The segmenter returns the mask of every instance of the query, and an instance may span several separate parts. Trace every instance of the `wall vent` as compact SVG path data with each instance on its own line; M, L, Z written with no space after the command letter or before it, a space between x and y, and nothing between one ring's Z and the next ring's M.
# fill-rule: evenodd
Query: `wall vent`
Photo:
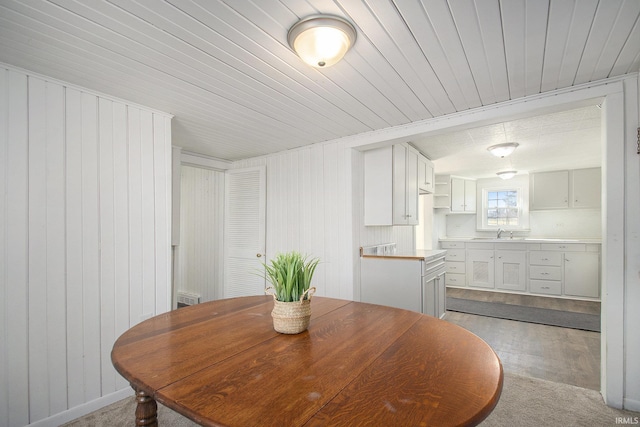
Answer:
M178 305L179 307L184 306L188 306L198 304L200 303L200 295L198 294L180 291L179 291L177 295L177 299Z

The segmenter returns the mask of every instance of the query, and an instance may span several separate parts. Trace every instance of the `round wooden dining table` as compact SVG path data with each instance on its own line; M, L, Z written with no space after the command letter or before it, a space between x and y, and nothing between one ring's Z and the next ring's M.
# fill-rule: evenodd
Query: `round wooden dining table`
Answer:
M183 308L153 317L129 329L115 342L111 355L115 368L133 387L138 402L135 415L136 425L157 426L157 401L203 426L466 426L478 424L489 415L499 400L503 382L503 372L500 360L490 346L473 334L449 322L415 312L390 307L315 296L311 302L312 316L308 331L294 335L279 334L273 330L271 315L273 300L271 296L253 296L213 301Z

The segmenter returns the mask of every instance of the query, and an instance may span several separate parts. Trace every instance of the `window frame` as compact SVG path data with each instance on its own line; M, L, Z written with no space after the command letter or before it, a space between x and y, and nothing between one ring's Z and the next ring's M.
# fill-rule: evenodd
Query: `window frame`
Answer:
M494 231L500 229L511 231L525 231L529 230L529 184L528 175L523 176L517 176L509 180L503 180L499 178L479 180L477 184L478 185L477 220L477 230L482 231ZM502 191L517 191L518 225L489 225L487 213L488 209L488 196L490 192L499 192Z

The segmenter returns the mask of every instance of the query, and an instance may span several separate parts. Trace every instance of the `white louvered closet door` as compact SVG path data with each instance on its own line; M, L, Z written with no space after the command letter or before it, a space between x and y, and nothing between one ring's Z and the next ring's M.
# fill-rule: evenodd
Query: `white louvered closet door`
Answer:
M228 170L225 179L225 205L224 270L224 282L223 289L224 298L264 294L265 282L264 277L265 245L266 176L265 166Z

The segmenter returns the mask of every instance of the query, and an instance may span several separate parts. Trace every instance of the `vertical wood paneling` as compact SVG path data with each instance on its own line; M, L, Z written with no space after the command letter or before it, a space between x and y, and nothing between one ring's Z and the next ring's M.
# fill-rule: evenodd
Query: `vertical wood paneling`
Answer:
M82 92L82 166L81 170L82 184L82 247L83 255L82 259L83 315L83 332L84 350L83 354L84 376L84 402L98 398L101 394L100 379L100 268L99 257L100 247L99 224L98 155L97 96Z
M4 180L4 207L3 214L5 215L3 249L4 274L2 278L4 314L3 321L3 349L5 364L0 369L4 370L5 381L0 385L4 390L5 402L2 406L6 409L4 418L9 426L19 426L29 423L28 370L28 180L28 140L27 77L23 74L11 71L4 71L4 84L3 115L6 120L5 126L0 130L3 134L3 150L5 155Z
M143 295L143 267L142 204L142 169L141 150L140 109L128 107L128 151L129 183L128 191L129 199L129 258L130 262L129 267L130 298L129 302L130 316L130 322L135 325L141 321L143 305L142 301Z
M141 206L142 230L142 299L141 314L145 318L153 314L156 306L155 293L155 219L153 213L155 209L154 174L154 149L153 120L152 113L148 111L141 111L140 120L141 188L142 193Z
M29 306L29 327L33 330L29 335L29 361L30 415L31 419L42 419L49 414L49 390L47 366L47 283L46 261L47 255L47 241L46 208L42 209L41 201L46 201L47 160L46 156L47 134L46 130L47 116L45 101L46 97L46 83L39 79L30 78L28 91L29 107L29 170L29 201L28 230L29 242L28 246L29 278L28 298Z
M47 138L47 209L47 296L48 316L47 320L48 362L50 414L58 413L68 408L67 395L67 347L66 324L65 265L66 261L63 249L65 242L65 179L64 88L59 85L46 82Z
M65 161L66 167L66 242L67 300L66 305L67 309L68 365L74 368L69 370L68 381L68 402L71 408L84 402L84 351L83 338L84 334L83 321L83 281L82 268L83 262L82 229L82 136L81 126L82 114L81 92L70 88L66 93L66 109L65 113L66 123L66 157Z
M128 329L132 323L129 309L130 303L129 258L129 173L128 150L128 107L120 103L113 103L113 143L114 197L113 201L114 221L114 274L115 286L114 293L115 307L114 312L115 318L114 335L118 336ZM119 390L128 384L120 375L116 375L116 386Z
M8 343L7 316L8 306L7 265L7 231L5 226L8 222L6 213L7 207L7 198L4 191L0 197L0 344L0 379L0 413L6 414L5 419L0 421L6 424L9 413L9 392L8 388L9 380L9 375L7 371L8 346L3 343ZM9 74L7 70L0 68L0 189L5 189L7 185L8 156L9 124L9 116L10 106L9 97Z
M171 187L172 156L170 119L154 113L153 120L153 173L151 177L153 183L154 199L155 225L154 229L155 237L154 241L155 257L155 279L156 305L154 310L156 314L165 312L171 309L171 235L171 196L166 189Z
M21 426L47 419L129 386L115 371L110 361L110 351L116 337L138 321L144 308L152 315L166 310L170 291L169 205L170 201L170 117L134 107L133 125L129 126L128 105L18 72L1 70L0 79L0 210L0 425ZM130 280L130 266L140 266L135 273L137 278L145 277L148 287L145 297L150 303L145 307L142 300L143 280ZM138 305L130 312L130 295L138 296ZM134 141L131 157L129 141Z
M337 143L321 144L264 157L236 162L233 167L248 167L266 165L267 181L267 258L273 257L276 253L295 250L321 259L313 281L319 295L323 295L349 299L353 297L353 252L350 200L351 176L351 160L345 153L346 149Z
M115 294L115 231L114 227L115 221L114 200L115 196L114 183L114 121L113 102L105 99L100 99L98 104L99 132L100 149L99 153L100 235L100 288L101 314L100 318L101 336L101 359L102 394L107 394L116 390L116 374L109 359L109 345L114 342L117 337L115 333L115 309L116 305Z
M198 293L201 297L203 302L222 298L222 273L224 194L224 173L207 169L189 166L181 166L181 222L180 243L178 247L179 266L177 290Z

